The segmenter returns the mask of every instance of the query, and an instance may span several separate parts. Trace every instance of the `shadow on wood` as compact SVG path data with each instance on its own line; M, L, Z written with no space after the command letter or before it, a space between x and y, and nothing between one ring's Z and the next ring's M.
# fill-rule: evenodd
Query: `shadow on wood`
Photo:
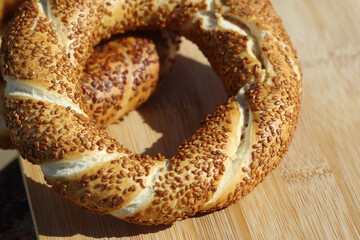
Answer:
M200 125L200 121L204 120L206 115L214 112L218 106L226 101L226 94L219 79L210 67L183 56L178 56L171 73L163 85L138 111L147 125L154 130L162 133L162 137L155 142L142 153L154 156L159 152L168 158L172 157L183 140L190 138ZM191 68L193 74L189 74L189 71L184 71L185 68ZM199 89L204 91L199 95ZM201 78L195 77L200 75Z

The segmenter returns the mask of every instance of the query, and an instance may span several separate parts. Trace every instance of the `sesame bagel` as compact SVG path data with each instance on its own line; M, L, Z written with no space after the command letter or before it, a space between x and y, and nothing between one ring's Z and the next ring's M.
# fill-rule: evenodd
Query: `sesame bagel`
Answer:
M41 1L29 0L22 7L11 23L2 45L2 71L6 84L4 101L7 126L12 140L23 157L35 164L40 165L47 181L55 190L71 201L96 213L112 215L130 222L149 225L168 224L200 212L212 211L228 206L247 194L265 178L281 161L288 149L296 127L301 99L301 75L295 51L281 21L268 1L238 0L191 0L153 1L87 0ZM95 45L114 34L136 29L148 30L165 29L177 32L194 42L204 54L221 80L229 96L225 104L220 105L215 113L209 115L190 139L183 141L173 158L167 160L160 154L154 157L133 153L108 135L92 120L79 83L80 74L93 51Z

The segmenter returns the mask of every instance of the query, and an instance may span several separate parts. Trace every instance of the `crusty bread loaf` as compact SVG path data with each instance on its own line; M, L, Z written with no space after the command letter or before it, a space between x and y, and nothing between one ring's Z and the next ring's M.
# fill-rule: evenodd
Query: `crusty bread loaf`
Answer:
M7 125L12 139L21 155L33 163L40 165L47 181L55 190L73 202L100 214L109 214L128 221L141 224L167 224L193 215L197 212L212 211L228 206L247 194L265 178L280 162L287 151L295 130L301 101L301 74L295 52L281 21L268 1L236 0L196 0L148 1L92 0L36 1L32 0L25 3L11 24L2 46L2 72L6 81L5 100ZM188 38L197 44L221 79L229 97L227 102L219 107L216 112L208 116L194 135L182 143L173 158L167 160L161 154L151 157L132 153L98 127L89 116L89 110L79 85L79 75L93 51L93 47L102 40L114 34L136 29L151 30L164 28L174 31Z

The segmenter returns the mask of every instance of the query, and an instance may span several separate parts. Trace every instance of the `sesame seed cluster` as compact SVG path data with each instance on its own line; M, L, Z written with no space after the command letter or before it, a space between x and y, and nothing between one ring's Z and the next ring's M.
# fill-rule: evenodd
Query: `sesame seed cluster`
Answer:
M142 105L160 85L166 77L175 59L175 55L179 45L179 39L175 34L164 31L157 31L145 33L133 33L114 38L96 47L94 52L87 61L83 73L84 75L80 82L83 95L89 107L89 115L96 121L99 126L105 127L111 124L132 110Z
M236 0L171 1L65 0L61 1L50 1L51 13L43 11L35 1L26 2L8 30L3 45L2 70L7 79L24 84L33 84L55 95L67 96L73 104L65 107L50 101L40 101L31 96L5 95L6 118L12 139L23 156L33 163L45 165L64 163L71 169L71 164L90 157L100 159L85 169L62 175L46 174L45 179L55 190L73 202L100 214L110 214L130 222L149 225L168 224L188 217L200 212L214 211L230 205L249 193L258 184L277 166L287 152L295 130L301 101L301 75L295 51L281 21L268 1ZM186 37L198 45L222 81L229 96L228 101L207 117L193 136L181 144L174 157L167 160L160 154L154 157L132 153L106 134L87 113L94 110L102 91L107 91L110 79L102 79L106 74L85 66L97 43L117 33L122 33L136 29L152 30L168 29ZM151 58L154 48L148 47L144 54L150 56L148 62L144 62L142 55L123 62L133 62L139 68L157 63L158 59ZM113 59L105 53L113 48L109 46L94 50L107 59L100 63L105 69L114 67ZM93 88L80 88L79 79L84 68L93 75L91 82ZM137 88L145 92L152 91L154 87L142 82L143 75L135 73ZM88 91L94 102L88 106L83 91ZM76 106L83 110L84 114L75 111L72 106ZM100 161L105 156L115 156L107 161ZM117 108L110 101L108 109ZM92 95L96 88L100 95ZM101 119L101 113L94 118ZM107 117L100 124L106 124Z

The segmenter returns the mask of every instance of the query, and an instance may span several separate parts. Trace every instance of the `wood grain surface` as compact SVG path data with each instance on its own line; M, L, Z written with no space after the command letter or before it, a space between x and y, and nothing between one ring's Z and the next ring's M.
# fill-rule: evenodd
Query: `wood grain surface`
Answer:
M27 192L39 239L85 239L102 238L139 239L360 239L360 135L359 131L360 123L360 0L273 0L272 3L282 18L297 50L304 75L303 80L303 104L296 136L284 161L267 179L248 196L229 208L210 214L196 216L169 226L147 227L129 224L109 216L97 216L70 203L49 189L45 183L39 168L21 160ZM200 52L190 42L184 42L170 77L156 94L140 109L131 113L124 121L110 128L109 132L126 146L135 151L152 155L159 152L170 158L184 138L190 137L206 114L213 112L219 104L225 100L225 94L219 81Z

